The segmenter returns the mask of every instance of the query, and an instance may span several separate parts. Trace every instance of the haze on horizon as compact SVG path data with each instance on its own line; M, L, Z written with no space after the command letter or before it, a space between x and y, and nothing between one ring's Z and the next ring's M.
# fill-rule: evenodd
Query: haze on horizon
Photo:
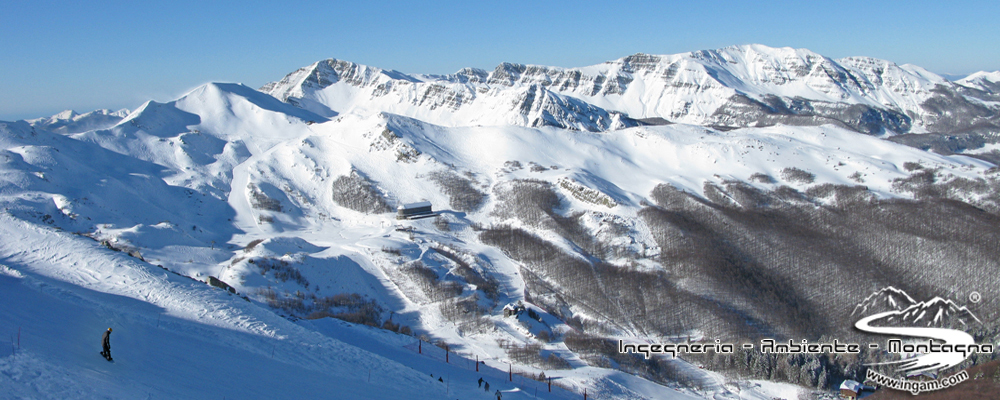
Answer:
M579 68L636 53L671 54L750 43L808 49L828 57L870 56L902 64L914 64L952 79L982 70L1000 70L1000 38L996 34L999 3L986 1L873 3L853 1L833 5L781 1L762 6L751 2L716 1L667 4L649 1L630 1L613 3L556 1L507 3L503 6L469 2L445 1L433 6L403 1L336 4L310 0L293 6L268 2L198 2L186 0L155 4L104 1L83 3L54 1L7 4L0 20L0 55L0 121L50 116L68 108L84 113L101 108L135 108L146 100L171 101L193 87L209 81L240 82L255 88L320 59L336 58L408 73L445 74L468 66L492 70L500 61Z

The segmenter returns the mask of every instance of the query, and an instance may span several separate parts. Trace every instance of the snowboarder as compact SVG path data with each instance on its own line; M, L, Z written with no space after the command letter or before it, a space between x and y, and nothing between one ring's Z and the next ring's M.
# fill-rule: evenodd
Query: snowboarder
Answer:
M482 387L483 381L482 377L481 376L478 380L478 386L481 387Z
M112 331L112 328L108 328L105 332L103 336L102 342L103 350L100 354L105 357L109 361L113 361L110 352L110 335Z

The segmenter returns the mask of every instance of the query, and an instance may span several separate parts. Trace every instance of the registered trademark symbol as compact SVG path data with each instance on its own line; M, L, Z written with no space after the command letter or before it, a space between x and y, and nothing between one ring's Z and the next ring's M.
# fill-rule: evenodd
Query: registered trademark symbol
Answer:
M978 292L972 291L969 296L969 300L973 303L979 303L982 299L981 294Z

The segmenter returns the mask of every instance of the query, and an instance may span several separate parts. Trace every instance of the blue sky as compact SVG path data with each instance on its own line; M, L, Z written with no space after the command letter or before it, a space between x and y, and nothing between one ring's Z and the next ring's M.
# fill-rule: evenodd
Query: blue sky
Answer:
M491 69L503 61L571 67L590 65L636 53L669 54L748 43L806 48L830 57L868 56L921 66L940 74L959 74L1000 69L1000 1L841 1L779 1L771 3L723 1L449 1L427 2L393 1L305 1L301 2L251 1L20 1L0 0L0 121L47 116L68 108L83 112L99 108L134 108L146 100L169 101L200 84L211 81L241 82L255 88L320 59L332 57L410 73L450 73L464 67Z

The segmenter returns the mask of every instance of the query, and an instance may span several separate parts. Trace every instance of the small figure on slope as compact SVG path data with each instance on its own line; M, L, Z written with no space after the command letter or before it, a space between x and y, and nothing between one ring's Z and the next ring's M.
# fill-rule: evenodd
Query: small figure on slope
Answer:
M109 328L104 333L102 341L103 350L100 354L105 357L109 361L113 361L110 352L110 335L113 329Z

